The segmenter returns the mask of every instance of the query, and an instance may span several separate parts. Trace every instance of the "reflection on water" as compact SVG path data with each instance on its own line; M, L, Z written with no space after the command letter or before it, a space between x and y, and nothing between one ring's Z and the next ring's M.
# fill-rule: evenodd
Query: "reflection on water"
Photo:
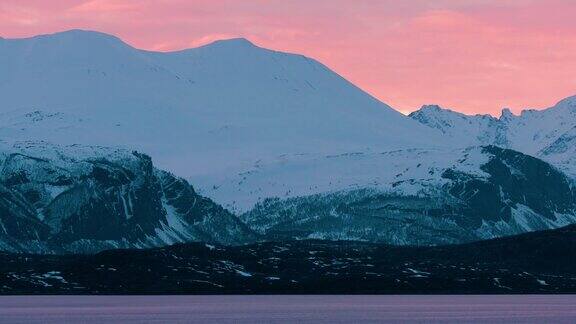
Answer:
M96 323L105 322L124 323L128 322L181 323L271 323L317 322L324 323L371 322L400 322L423 323L435 322L514 323L519 322L576 323L576 295L485 296L286 296L265 296L24 296L0 297L0 323Z

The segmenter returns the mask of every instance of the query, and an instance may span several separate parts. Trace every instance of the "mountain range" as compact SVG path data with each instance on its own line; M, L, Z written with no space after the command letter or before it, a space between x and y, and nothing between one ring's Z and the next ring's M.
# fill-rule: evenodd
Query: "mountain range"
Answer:
M489 115L475 115L471 116L456 112L436 106L424 106L408 116L432 128L440 130L452 142L460 146L493 145L516 150L542 159L555 165L573 177L576 177L576 95L559 101L555 106L542 110L523 110L520 115L514 115L508 109L504 109L500 117L496 118Z
M154 52L137 49L110 35L90 31L75 30L23 39L0 39L0 236L0 247L8 251L44 253L95 252L112 248L145 248L195 241L234 245L270 240L317 239L366 241L402 245L456 244L565 226L576 222L576 142L576 97L568 98L545 110L527 110L516 116L506 109L500 118L484 115L469 116L434 106L426 106L406 117L360 89L315 60L303 56L264 49L244 39L219 41L197 48L173 52Z

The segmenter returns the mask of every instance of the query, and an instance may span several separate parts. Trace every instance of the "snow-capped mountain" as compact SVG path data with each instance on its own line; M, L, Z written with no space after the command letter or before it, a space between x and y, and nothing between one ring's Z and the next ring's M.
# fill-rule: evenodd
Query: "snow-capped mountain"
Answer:
M461 147L480 145L487 143L492 143L502 146L508 146L507 138L502 132L501 124L499 119L487 114L469 115L443 108L437 105L425 105L420 109L410 114L409 116L425 125L438 130L444 134L446 139L456 143Z
M41 142L24 142L11 145L0 142L0 250L25 252L95 252L103 249L118 248L162 246L181 242L200 241L230 244L238 244L254 241L256 237L238 218L210 200L197 194L186 181L167 172L155 169L149 157L140 153L102 147L74 146L56 146Z
M158 165L190 180L203 189L211 187L227 177L243 171L257 161L277 158L281 155L307 153L338 154L376 149L382 150L441 145L440 133L407 118L356 87L315 60L303 56L278 52L258 47L244 39L220 41L198 48L168 53L150 52L133 48L115 37L95 32L74 30L66 32L23 39L0 39L0 46L0 138L23 140L42 140L58 144L114 145L145 152L153 156Z
M245 176L241 181L265 187L264 192L285 189L284 185L298 188L298 183L290 178L314 178L315 188L303 188L319 194L298 195L264 200L240 217L254 230L276 239L313 238L337 240L360 240L405 245L451 244L517 234L537 230L555 228L576 222L576 186L572 180L552 166L538 159L515 151L489 146L449 150L412 150L385 152L371 154L327 157L282 165L264 166ZM330 190L331 181L344 181L348 187L341 191Z
M488 115L466 115L436 106L425 106L410 115L411 118L440 131L446 135L446 140L463 147L473 145L496 145L512 149L541 158L559 167L576 178L576 96L564 99L551 108L540 110L523 110L520 115L513 115L508 109L504 109L499 119Z

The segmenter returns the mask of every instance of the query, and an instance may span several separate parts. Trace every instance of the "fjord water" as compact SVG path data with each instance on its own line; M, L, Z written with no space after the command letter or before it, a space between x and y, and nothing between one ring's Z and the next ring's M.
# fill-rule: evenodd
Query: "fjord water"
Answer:
M350 323L355 322L372 323L379 322L428 323L464 322L469 323L576 323L576 295L475 295L427 296L367 296L363 295L347 296L343 295L287 296L270 295L266 296L8 296L0 297L0 323L100 323L104 322L125 323L295 323L309 322L320 323Z

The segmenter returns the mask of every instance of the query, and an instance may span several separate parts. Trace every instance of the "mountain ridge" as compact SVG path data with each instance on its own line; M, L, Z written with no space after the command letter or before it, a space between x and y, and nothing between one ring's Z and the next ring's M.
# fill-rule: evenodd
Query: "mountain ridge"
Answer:
M393 148L441 145L440 134L411 120L363 91L315 60L299 55L274 51L246 45L244 41L223 41L177 52L155 52L139 50L104 34L76 30L71 32L2 42L3 56L0 62L6 73L0 76L0 94L3 98L0 115L9 115L10 123L3 122L0 116L0 135L6 138L44 140L56 144L119 145L151 154L161 167L186 177L205 189L219 182L215 177L239 173L254 162L283 155L322 151L327 154L347 153L373 147ZM24 116L37 111L46 114L59 113L63 121L31 123ZM91 42L94 38L107 44L104 48ZM228 159L225 154L234 152L235 160ZM74 41L62 43L59 38Z
M505 294L572 293L576 291L574 258L565 257L576 253L576 230L574 225L560 229L529 233L516 236L467 244L432 247L401 247L360 242L307 240L301 241L269 242L233 247L200 243L179 244L168 247L142 250L118 250L106 251L93 255L75 255L53 256L0 254L0 294L211 294L316 294L320 293L363 294Z

